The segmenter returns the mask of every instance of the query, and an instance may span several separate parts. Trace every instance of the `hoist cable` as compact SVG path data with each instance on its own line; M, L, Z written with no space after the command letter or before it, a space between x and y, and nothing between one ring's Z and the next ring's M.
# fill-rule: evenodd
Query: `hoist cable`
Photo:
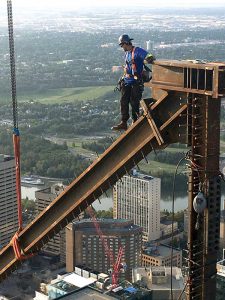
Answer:
M15 60L14 40L13 29L13 19L12 8L12 4L11 0L7 0L8 23L9 46L10 56L10 60L11 80L11 90L12 98L13 116L13 120L14 130L18 129L18 112L17 105L16 86L16 79Z
M16 171L16 191L17 195L18 213L18 219L19 231L22 230L22 216L21 193L21 189L20 166L20 136L18 126L18 110L17 106L16 85L16 81L15 58L14 41L13 30L13 23L12 4L11 0L7 0L8 25L9 45L10 59L11 81L12 106L13 110L13 123L14 127L13 132L13 139L14 151Z

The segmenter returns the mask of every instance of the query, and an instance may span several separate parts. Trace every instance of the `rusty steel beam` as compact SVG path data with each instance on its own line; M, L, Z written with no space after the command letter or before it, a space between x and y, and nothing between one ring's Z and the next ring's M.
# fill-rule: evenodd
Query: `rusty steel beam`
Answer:
M155 89L160 89L166 91L173 91L189 93L200 95L205 95L212 96L212 98L216 98L224 96L225 92L225 63L200 63L196 61L159 60L161 61L156 61L153 67L153 77L150 83L144 84Z
M155 105L151 111L151 115L158 115L162 104L171 108L164 111L161 119L154 120L154 133L149 123L149 117L147 112L137 120L137 122L124 133L89 167L76 179L67 187L65 191L61 194L38 216L19 234L19 243L25 254L38 252L50 239L75 218L107 190L112 186L124 175L154 149L158 149L164 147L169 143L178 141L178 132L176 135L174 128L178 128L179 123L183 118L180 113L187 111L186 98L178 102L174 101L172 106L169 99L165 98L159 105ZM16 258L11 243L0 252L0 279L2 279L16 268L20 262ZM150 105L147 98L143 104L146 110ZM160 145L158 142L160 135Z
M152 90L152 95L156 102L152 108L173 93L176 99L180 93L187 97L187 127L188 131L187 135L183 132L180 136L179 142L184 142L184 135L187 139L186 143L190 148L190 158L192 165L188 181L188 206L189 218L188 241L188 272L186 294L186 299L191 300L208 300L215 299L216 291L216 264L219 247L220 205L219 149L220 145L220 109L221 97L225 95L225 64L221 63L201 63L194 61L157 61L153 67L153 77L151 83L147 84ZM207 206L202 213L197 214L193 206L194 199L198 194L201 189L206 199ZM160 110L159 114L164 113Z
M214 299L216 292L216 264L219 247L220 204L219 150L220 142L220 99L213 99L208 96L198 95L192 95L190 102L191 110L189 127L191 127L191 159L196 166L191 172L189 176L189 211L190 215L189 238L189 242L188 247L189 253L190 285L188 291L188 299ZM207 207L202 214L198 217L193 208L193 200L197 195L200 188L203 193L207 201Z

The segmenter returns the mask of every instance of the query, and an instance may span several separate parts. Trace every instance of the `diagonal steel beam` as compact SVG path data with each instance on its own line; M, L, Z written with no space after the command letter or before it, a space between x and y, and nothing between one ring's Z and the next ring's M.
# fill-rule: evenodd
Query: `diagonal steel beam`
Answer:
M162 141L165 140L164 144L159 145L156 137L149 123L149 119L145 116L140 117L135 124L131 127L123 134L89 167L76 179L39 215L19 234L19 240L20 246L26 254L39 251L48 241L51 238L75 218L107 190L113 185L124 175L154 149L158 149L167 145L166 143L176 142L173 133L173 128L178 126L181 106L175 100L168 113L166 110L163 115L163 121L159 120L155 122L155 128L158 126L157 130L162 137ZM0 279L2 279L11 272L18 266L19 262L15 257L12 245L8 244L0 253ZM160 105L166 101L166 97L155 109L156 110L160 109ZM181 109L186 110L185 100ZM145 103L146 110L149 103Z

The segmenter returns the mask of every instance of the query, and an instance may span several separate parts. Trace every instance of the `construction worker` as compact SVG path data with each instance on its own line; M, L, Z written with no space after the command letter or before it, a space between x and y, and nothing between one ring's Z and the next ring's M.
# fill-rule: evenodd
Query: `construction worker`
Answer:
M129 118L129 104L131 105L132 111L132 119L134 123L139 115L139 110L140 102L144 88L143 81L143 75L142 75L145 62L152 64L155 59L153 55L148 53L147 51L139 47L134 47L131 41L134 40L127 35L128 34L124 34L119 37L119 46L121 46L125 52L125 60L124 73L119 82L121 94L120 104L121 116L121 121L119 124L112 127L112 130L127 130L127 122Z

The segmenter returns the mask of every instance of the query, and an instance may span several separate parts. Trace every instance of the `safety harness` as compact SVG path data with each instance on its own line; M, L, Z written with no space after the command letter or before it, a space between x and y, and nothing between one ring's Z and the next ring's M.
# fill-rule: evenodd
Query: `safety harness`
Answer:
M132 65L132 71L134 79L138 79L136 75L134 74L137 74L137 70L135 60L134 58L135 50L137 48L133 47L132 52L132 61L131 59Z
M144 69L140 75L141 76L138 76L136 63L135 62L135 57L134 59L135 53L135 47L133 47L132 52L131 66L132 70L132 74L127 74L127 67L125 68L125 72L124 72L125 77L130 78L134 78L136 80L140 79L141 80L144 82L149 82L151 79L150 72L151 74L151 69L143 63L143 65Z

